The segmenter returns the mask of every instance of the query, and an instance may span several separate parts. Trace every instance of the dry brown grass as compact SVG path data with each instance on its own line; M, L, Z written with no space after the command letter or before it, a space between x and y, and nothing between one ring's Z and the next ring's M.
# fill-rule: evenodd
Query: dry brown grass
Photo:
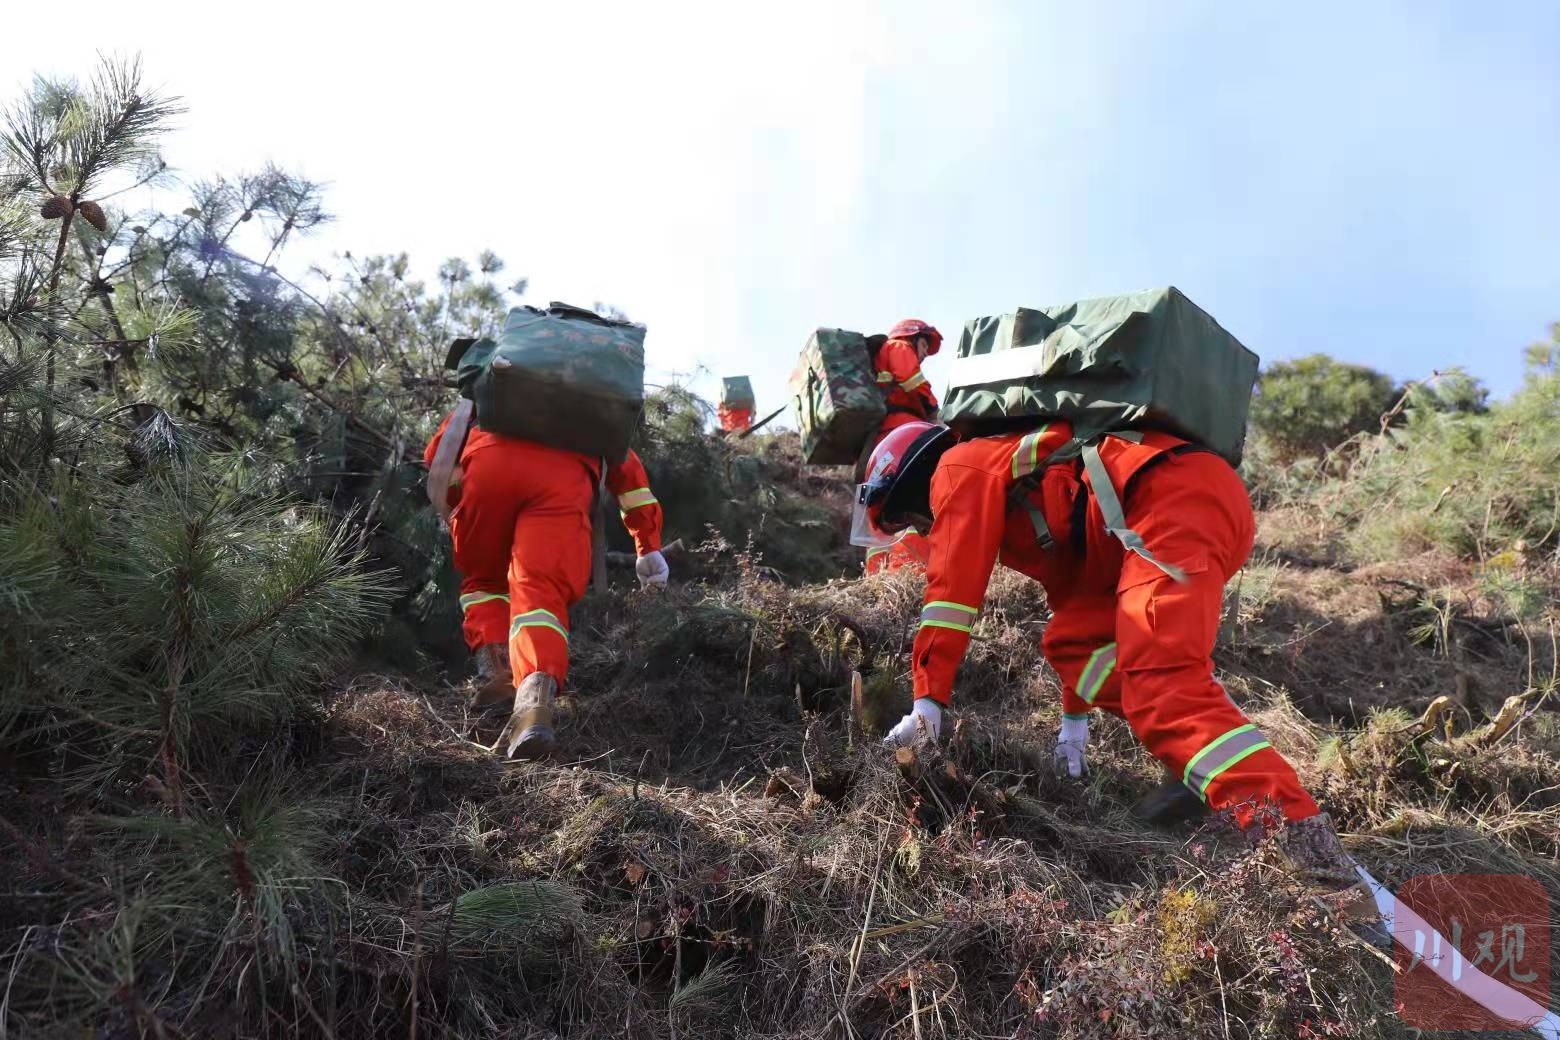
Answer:
M903 674L921 587L902 575L792 589L731 550L712 546L703 571L723 579L658 595L622 590L586 602L575 621L575 670L563 711L564 756L553 764L501 764L467 738L462 691L454 685L367 675L337 690L322 721L247 766L304 815L232 809L233 790L211 790L211 826L199 836L124 834L87 825L102 813L156 817L155 792L127 791L114 807L68 803L45 776L29 779L6 811L28 843L6 850L4 1023L11 1035L440 1037L840 1037L844 1038L1409 1036L1393 1015L1390 970L1334 924L1271 853L1214 820L1195 830L1148 830L1126 810L1159 779L1156 766L1117 719L1097 722L1087 782L1059 780L1046 767L1059 710L1056 683L1036 648L1046 613L1038 586L1006 572L997 578L961 677L960 724L945 751L902 764L873 742L852 742L845 719L851 671L863 670L889 718L908 705ZM1326 802L1361 859L1392 884L1423 870L1525 872L1560 895L1560 740L1552 697L1536 687L1515 728L1496 741L1482 731L1491 704L1526 687L1530 625L1513 630L1467 569L1428 557L1352 572L1264 559L1246 574L1219 655L1227 685ZM1466 670L1477 687L1427 733L1415 721L1435 692L1455 693ZM202 885L159 886L191 848L216 850ZM1424 638L1426 611L1457 639ZM264 851L284 846L307 851L307 861Z

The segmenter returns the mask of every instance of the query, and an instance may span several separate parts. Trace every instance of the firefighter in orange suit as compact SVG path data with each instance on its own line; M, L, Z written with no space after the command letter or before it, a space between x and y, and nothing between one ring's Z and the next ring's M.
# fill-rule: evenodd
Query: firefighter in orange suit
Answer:
M874 359L878 386L885 394L887 413L875 439L874 446L894 430L909 423L936 420L939 402L921 368L922 362L939 351L943 337L936 328L919 319L904 319L891 328L886 342L876 351ZM927 543L923 536L914 531L907 531L891 545L874 546L867 550L864 573L871 574L907 567L924 570L927 562Z
M754 412L751 406L733 406L722 403L717 406L717 419L722 431L727 433L740 432L749 428L753 422Z
M1281 835L1319 870L1347 874L1350 863L1333 829L1288 763L1236 706L1213 676L1212 657L1226 581L1247 561L1255 530L1249 498L1237 473L1219 456L1162 432L1103 437L1093 458L1043 465L1051 453L1072 440L1070 424L1058 422L1027 432L958 442L947 428L920 421L900 426L879 445L857 494L852 540L858 544L884 543L910 527L929 532L928 585L913 654L914 709L889 734L888 743L909 744L922 733L936 739L994 567L999 561L1044 583L1053 615L1042 642L1043 653L1062 679L1064 718L1056 749L1057 766L1076 777L1084 772L1088 711L1099 708L1125 718L1140 741L1171 773L1181 798L1230 812L1242 826L1286 822ZM1090 472L1108 477L1107 499L1125 519L1108 531L1099 483Z
M591 573L591 513L602 462L598 458L487 432L473 426L459 455L459 463L448 494L454 564L459 573L464 636L478 662L479 685L472 707L485 713L512 710L511 722L503 737L509 756L541 757L554 748L553 702L568 676L569 608L584 596ZM669 571L661 552L662 510L649 487L645 468L632 450L624 462L606 467L606 487L617 499L623 522L633 537L638 555L635 571L643 585L665 584ZM425 460L431 468L452 417L446 417L426 448Z

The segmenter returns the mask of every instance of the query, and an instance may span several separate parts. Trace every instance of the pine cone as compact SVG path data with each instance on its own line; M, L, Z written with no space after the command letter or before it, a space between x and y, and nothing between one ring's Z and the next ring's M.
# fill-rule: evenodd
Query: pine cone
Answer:
M246 222L250 221L254 215L252 210L245 210L241 215L241 221Z
M61 195L55 195L44 202L40 208L40 215L46 219L59 219L68 216L72 211L72 205L69 199Z
M108 225L105 213L98 203L90 201L80 203L79 208L82 215L100 234L106 234L108 230Z

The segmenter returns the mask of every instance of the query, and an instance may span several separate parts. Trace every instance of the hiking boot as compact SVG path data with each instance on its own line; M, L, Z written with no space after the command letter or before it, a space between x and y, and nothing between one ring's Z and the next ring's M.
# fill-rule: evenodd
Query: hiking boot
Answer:
M514 690L507 645L500 643L489 643L481 646L475 651L477 674L474 683L474 694L470 703L470 711L475 714L484 714L502 709L507 712L513 706Z
M1381 950L1391 950L1392 936L1383 925L1371 887L1359 873L1357 862L1345 849L1329 815L1325 812L1297 821L1287 822L1275 837L1279 850L1301 877L1356 936Z
M504 732L494 748L505 747L505 757L536 760L551 754L556 745L554 728L554 702L558 692L558 683L552 676L537 671L526 677L516 692L513 712Z
M1132 814L1138 821L1157 826L1169 826L1205 816L1208 812L1206 804L1178 778L1166 770L1165 778L1157 789L1139 800L1133 807Z
M1359 880L1355 870L1355 861L1344 848L1329 815L1324 812L1301 820L1286 822L1276 835L1277 846L1287 860L1305 878L1326 881L1334 881L1341 885L1353 884Z

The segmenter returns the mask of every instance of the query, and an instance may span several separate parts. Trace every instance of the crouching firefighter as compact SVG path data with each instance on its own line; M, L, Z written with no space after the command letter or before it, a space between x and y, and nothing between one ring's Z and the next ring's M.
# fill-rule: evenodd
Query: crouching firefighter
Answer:
M569 609L584 596L592 571L592 509L600 481L615 496L623 523L633 537L637 553L636 574L642 586L665 585L669 570L661 552L662 510L650 488L643 464L631 449L623 462L604 466L600 458L482 430L472 421L470 401L463 401L441 425L426 447L430 492L451 530L454 564L461 577L460 594L464 637L477 662L478 678L472 709L485 717L511 716L498 744L508 757L539 758L555 748L554 703L568 676Z
M1055 752L1059 768L1075 776L1084 774L1089 712L1098 708L1121 717L1170 774L1154 814L1163 819L1190 803L1201 810L1227 810L1242 827L1283 823L1279 844L1299 867L1329 881L1352 882L1352 863L1333 828L1291 766L1214 680L1212 658L1225 582L1246 562L1255 527L1249 497L1238 475L1221 456L1166 433L1128 431L1079 442L1067 421L1056 421L1032 430L957 442L949 428L921 421L900 425L879 444L857 493L851 540L864 546L887 544L911 528L928 534L928 585L913 652L914 709L889 734L888 743L909 744L922 732L936 739L995 564L999 561L1043 583L1053 613L1041 649L1062 680L1064 716Z
M885 397L886 415L873 440L873 448L893 431L910 423L932 421L937 417L938 401L920 365L940 350L943 336L935 327L919 319L905 319L895 324L874 354L877 384ZM927 542L917 531L907 529L892 543L868 548L864 568L866 575L904 568L924 569L927 559ZM858 467L858 482L862 475L862 467Z

